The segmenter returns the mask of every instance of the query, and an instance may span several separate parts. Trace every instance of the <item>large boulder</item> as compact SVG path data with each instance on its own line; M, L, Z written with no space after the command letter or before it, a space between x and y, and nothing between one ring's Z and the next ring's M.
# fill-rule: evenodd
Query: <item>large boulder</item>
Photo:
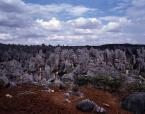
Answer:
M145 92L137 92L135 93L134 93L128 96L122 100L121 105L122 108L133 113L134 114L143 114L145 111Z
M84 99L86 100L83 100L77 103L76 107L78 107L76 108L83 112L89 112L93 111L93 110L95 106L95 104L91 101L88 99Z

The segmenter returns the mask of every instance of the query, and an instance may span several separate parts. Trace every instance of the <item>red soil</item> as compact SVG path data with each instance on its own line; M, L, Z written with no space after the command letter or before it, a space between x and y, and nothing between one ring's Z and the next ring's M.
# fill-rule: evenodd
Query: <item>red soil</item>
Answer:
M78 97L71 97L71 103L68 103L64 101L64 91L55 90L55 92L54 93L50 93L43 91L41 91L41 89L42 88L30 86L32 87L25 86L27 87L18 87L14 89L6 89L0 90L0 114L93 114L91 113L84 113L77 110L75 106L77 101L82 100ZM114 96L108 92L106 92L89 87L82 87L81 90L83 92L85 97L83 99L88 98L94 101L99 105L104 107L105 109L105 106L103 106L103 103L109 104L109 106L108 108L106 107L107 111L108 110L108 114L131 114L119 108L119 97L115 96ZM35 92L35 94L19 94L24 92L27 91ZM9 98L4 95L9 94L13 96L12 98Z

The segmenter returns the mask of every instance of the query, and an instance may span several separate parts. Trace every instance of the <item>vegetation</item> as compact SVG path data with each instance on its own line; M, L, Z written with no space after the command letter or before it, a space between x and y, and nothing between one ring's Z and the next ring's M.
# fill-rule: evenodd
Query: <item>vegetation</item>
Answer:
M127 89L130 93L135 92L145 92L145 84L144 83L134 82L136 83L129 84L127 85Z
M80 86L86 85L90 83L91 79L89 77L81 76L82 77L77 77L75 80L75 84L79 85Z
M77 84L80 86L90 84L97 88L109 89L110 90L113 92L117 92L121 87L123 83L123 79L119 78L113 78L110 76L105 75L101 75L99 76L91 77L91 79L88 75L88 77L84 76L82 76L76 79L75 83L76 81L76 85Z

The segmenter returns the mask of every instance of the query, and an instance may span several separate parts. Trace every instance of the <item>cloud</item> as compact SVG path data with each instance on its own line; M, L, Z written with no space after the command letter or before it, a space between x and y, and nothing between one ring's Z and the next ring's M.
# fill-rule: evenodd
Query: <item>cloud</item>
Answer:
M123 1L121 5L122 0L119 5L118 3L118 8L115 9L116 11L121 10L124 12L124 15L119 15L108 14L95 16L90 14L97 12L97 9L89 8L85 6L60 3L61 4L48 4L44 5L40 4L25 3L24 1L20 0L0 0L0 43L7 43L30 44L41 44L43 43L57 45L57 44L64 45L98 45L108 43L145 43L144 35L145 33L144 31L145 27L143 26L145 23L145 16L143 15L145 10L144 3L145 0L139 0L139 4L136 0L131 1L127 0L128 2ZM124 2L125 8L123 8L123 4Z
M0 3L0 11L6 12L9 13L13 12L20 13L25 11L25 9L23 9L27 6L26 5L23 1L19 0L1 0Z
M53 16L57 16L62 13L64 13L69 16L81 16L89 12L94 12L95 10L96 9L86 7L84 6L75 6L70 4L66 4L62 3L64 4L58 4L60 5L56 4L43 5L37 4L29 4L27 5L27 9L29 9L29 13L32 15L34 15L45 18L49 18Z
M83 29L87 28L85 29L92 28L97 28L101 23L101 21L95 18L85 18L81 17L73 20L69 20L67 23L74 27L79 28L85 28Z
M106 32L104 31L109 32L113 32L116 31L114 32L121 30L121 28L126 26L131 23L131 21L124 17L118 18L120 17L111 17L113 18L109 17L105 17L101 19L104 19L102 20L111 21L106 25L104 25L103 29L102 27L102 31Z
M91 11L92 12L96 10L92 8L89 8L81 6L75 6L77 7L72 6L68 9L66 10L72 15L76 16L80 16L86 13Z
M4 33L0 33L0 40L11 40L11 36L8 34Z
M52 30L60 30L61 28L61 22L55 18L50 19L52 20L45 21L42 19L37 19L36 21L39 25L45 29Z
M127 15L134 18L139 18L140 16L145 17L145 0L132 0L131 5L132 6L127 9Z
M108 10L111 12L114 12L123 13L127 10L125 9L128 9L128 6L129 8L131 4L129 4L133 1L131 0L116 0L118 1L116 5L114 5L116 6Z

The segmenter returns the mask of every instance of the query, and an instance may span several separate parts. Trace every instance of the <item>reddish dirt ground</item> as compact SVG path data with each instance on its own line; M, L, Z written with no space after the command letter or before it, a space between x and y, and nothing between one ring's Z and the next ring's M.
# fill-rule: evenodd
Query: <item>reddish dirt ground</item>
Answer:
M105 109L105 106L103 106L103 103L109 104L109 108L106 107L107 111L108 109L108 114L131 114L119 108L119 98L118 96L114 96L108 92L106 92L89 87L83 87L79 89L84 93L84 98L74 97L70 97L71 103L68 103L64 101L64 91L57 90L56 89L54 93L49 93L45 91L41 91L42 89L38 87L30 86L31 87L26 86L24 87L19 87L12 89L6 89L0 90L0 114L93 114L92 112L90 113L84 113L77 110L75 106L76 106L77 101L81 100L82 99L88 98L94 101L99 105L104 107ZM34 93L26 94L19 94L27 91L30 91ZM12 98L9 98L4 95L9 94L13 96Z

